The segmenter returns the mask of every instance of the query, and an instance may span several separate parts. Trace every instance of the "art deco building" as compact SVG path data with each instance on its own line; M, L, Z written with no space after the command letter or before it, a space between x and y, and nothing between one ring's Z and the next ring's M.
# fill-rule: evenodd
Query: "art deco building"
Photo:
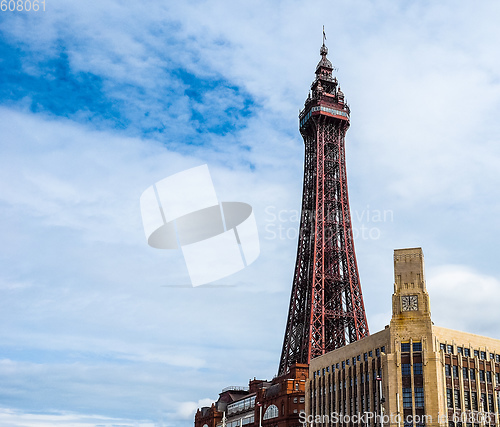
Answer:
M435 326L431 319L430 302L425 283L423 254L420 248L394 250L394 293L392 297L392 319L385 329L353 343L311 360L306 392L306 408L300 419L316 426L357 425L408 427L432 426L471 427L499 426L500 388L500 340L485 337Z

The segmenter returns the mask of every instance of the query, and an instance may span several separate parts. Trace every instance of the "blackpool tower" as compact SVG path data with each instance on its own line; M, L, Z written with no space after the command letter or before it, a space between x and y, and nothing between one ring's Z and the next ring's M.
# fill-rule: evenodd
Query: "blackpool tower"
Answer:
M327 58L328 51L324 39L320 51L321 59L316 68L316 75L304 108L299 115L300 130L305 146L305 155L302 210L296 263L287 322L278 375L285 374L293 363L309 363L311 359L369 335L355 253L348 196L345 156L345 136L350 120L350 111L337 80L332 74L332 64Z

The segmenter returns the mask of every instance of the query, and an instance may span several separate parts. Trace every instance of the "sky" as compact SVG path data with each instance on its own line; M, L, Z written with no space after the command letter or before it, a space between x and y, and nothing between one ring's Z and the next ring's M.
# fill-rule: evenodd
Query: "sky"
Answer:
M302 185L304 146L298 130L298 116L312 82L325 27L330 58L351 109L351 126L346 137L348 180L357 258L370 331L375 333L390 322L394 248L423 247L433 320L438 325L500 339L499 186L500 140L500 3L493 1L272 1L128 1L108 0L77 2L45 0L45 11L0 11L0 238L0 427L125 427L192 426L195 409L216 400L222 387L248 384L249 378L271 379L277 372L293 276ZM220 201L241 201L252 205L260 237L260 257L248 267L209 286L191 287L182 252L148 247L142 226L139 199L145 189L169 175L207 163Z

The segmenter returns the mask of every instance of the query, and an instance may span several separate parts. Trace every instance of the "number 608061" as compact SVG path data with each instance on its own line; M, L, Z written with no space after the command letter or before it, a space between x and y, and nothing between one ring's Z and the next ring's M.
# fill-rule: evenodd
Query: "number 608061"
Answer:
M3 12L9 11L12 12L16 11L21 12L29 12L31 11L36 12L40 11L45 12L45 0L0 0L0 10Z

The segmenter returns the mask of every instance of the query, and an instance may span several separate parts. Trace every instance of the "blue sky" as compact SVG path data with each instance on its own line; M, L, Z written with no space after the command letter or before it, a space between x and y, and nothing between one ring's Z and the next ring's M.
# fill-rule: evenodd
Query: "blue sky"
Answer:
M293 272L302 185L303 144L298 131L297 114L306 97L319 57L321 29L325 24L330 59L338 68L337 77L351 107L351 126L347 135L347 162L358 262L370 329L374 333L390 321L393 248L422 246L435 324L499 338L500 265L498 261L500 158L500 59L498 55L500 6L495 2L368 2L230 1L142 2L104 0L71 3L47 0L45 13L0 13L0 234L4 240L0 253L0 426L192 426L194 408L217 398L219 390L228 385L245 385L250 377L271 378L277 371ZM148 186L169 175L207 162L220 200L246 202L253 206L260 233L261 255L254 264L212 287L188 288L189 279L181 253L155 250L147 246L141 225L139 197Z

